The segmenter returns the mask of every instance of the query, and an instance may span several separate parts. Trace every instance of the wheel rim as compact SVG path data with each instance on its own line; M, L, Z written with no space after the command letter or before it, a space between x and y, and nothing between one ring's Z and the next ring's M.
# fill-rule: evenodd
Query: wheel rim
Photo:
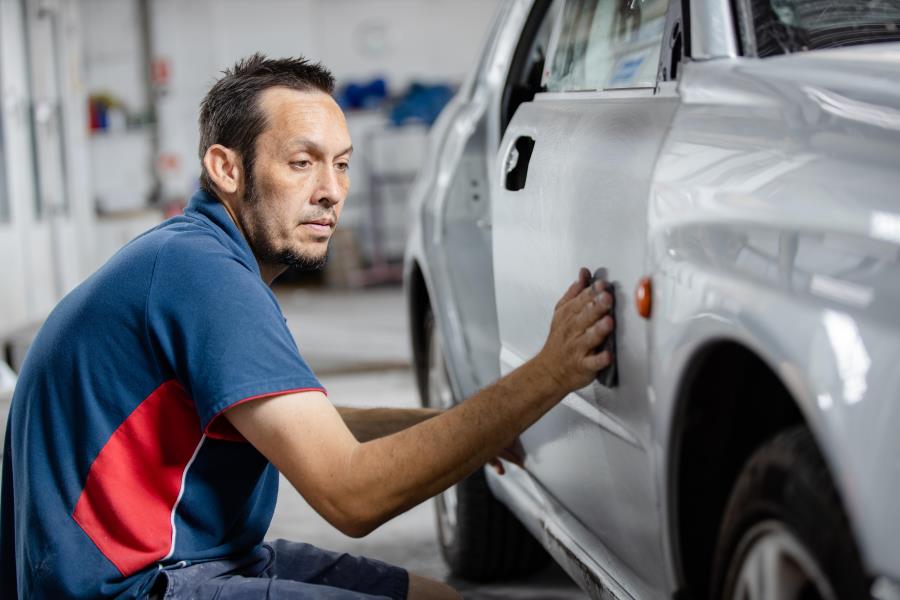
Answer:
M437 324L433 322L430 339L428 373L428 405L433 408L449 409L454 405L453 396L442 352L440 336L437 329ZM457 523L457 506L458 502L456 486L452 486L436 497L436 502L439 525L438 530L440 541L443 546L448 547L454 542Z
M836 595L818 563L802 543L782 522L772 520L758 524L744 535L732 562L729 592L725 597L731 600L836 600Z

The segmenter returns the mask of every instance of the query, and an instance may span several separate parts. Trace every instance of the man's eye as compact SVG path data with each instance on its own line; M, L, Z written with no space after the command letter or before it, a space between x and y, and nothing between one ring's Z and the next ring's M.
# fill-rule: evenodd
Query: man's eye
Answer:
M292 160L291 165L299 168L306 168L310 166L311 165L311 161L307 160L299 160L297 161L293 161Z
M349 168L349 163L347 162L342 162L335 165L336 169L342 172L346 172Z

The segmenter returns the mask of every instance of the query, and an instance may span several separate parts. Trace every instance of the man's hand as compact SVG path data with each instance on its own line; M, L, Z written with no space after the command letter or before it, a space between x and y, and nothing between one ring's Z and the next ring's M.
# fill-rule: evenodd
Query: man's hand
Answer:
M600 281L590 285L590 272L583 267L579 273L578 279L565 293L556 305L547 341L535 360L558 385L563 394L579 389L591 383L598 372L610 364L611 358L608 352L597 352L598 347L614 328L613 317L607 314L612 304L612 299Z
M502 449L497 456L489 460L487 464L492 468L500 475L504 475L506 470L503 461L507 461L520 467L524 467L525 452L520 440L517 438L512 444Z

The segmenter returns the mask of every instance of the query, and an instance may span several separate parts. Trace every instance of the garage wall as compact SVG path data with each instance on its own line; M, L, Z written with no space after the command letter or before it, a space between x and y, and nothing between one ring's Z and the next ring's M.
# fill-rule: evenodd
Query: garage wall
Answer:
M402 91L411 80L461 82L474 63L499 0L260 0L251 3L240 0L156 0L153 5L153 45L158 58L168 66L170 81L162 87L158 105L161 153L172 157L175 166L162 172L164 196L177 197L189 194L199 172L196 121L199 102L220 72L240 58L259 50L271 56L305 56L328 65L340 82L385 76L393 90Z
M352 0L319 0L317 20L325 26L319 30L318 46L323 61L334 71L339 80L370 77L374 73L383 73L393 85L403 88L413 79L432 81L462 81L474 64L489 24L498 4L497 0L383 0L368 2Z

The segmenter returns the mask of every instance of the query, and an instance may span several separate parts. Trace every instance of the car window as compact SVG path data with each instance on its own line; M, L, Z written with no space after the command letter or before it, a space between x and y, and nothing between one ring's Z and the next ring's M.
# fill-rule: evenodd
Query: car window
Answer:
M665 25L668 0L567 0L558 27L558 35L550 68L544 78L548 91L555 92L643 87L653 87L656 82L661 41Z
M741 38L745 55L764 57L811 50L900 40L900 0L740 0Z

